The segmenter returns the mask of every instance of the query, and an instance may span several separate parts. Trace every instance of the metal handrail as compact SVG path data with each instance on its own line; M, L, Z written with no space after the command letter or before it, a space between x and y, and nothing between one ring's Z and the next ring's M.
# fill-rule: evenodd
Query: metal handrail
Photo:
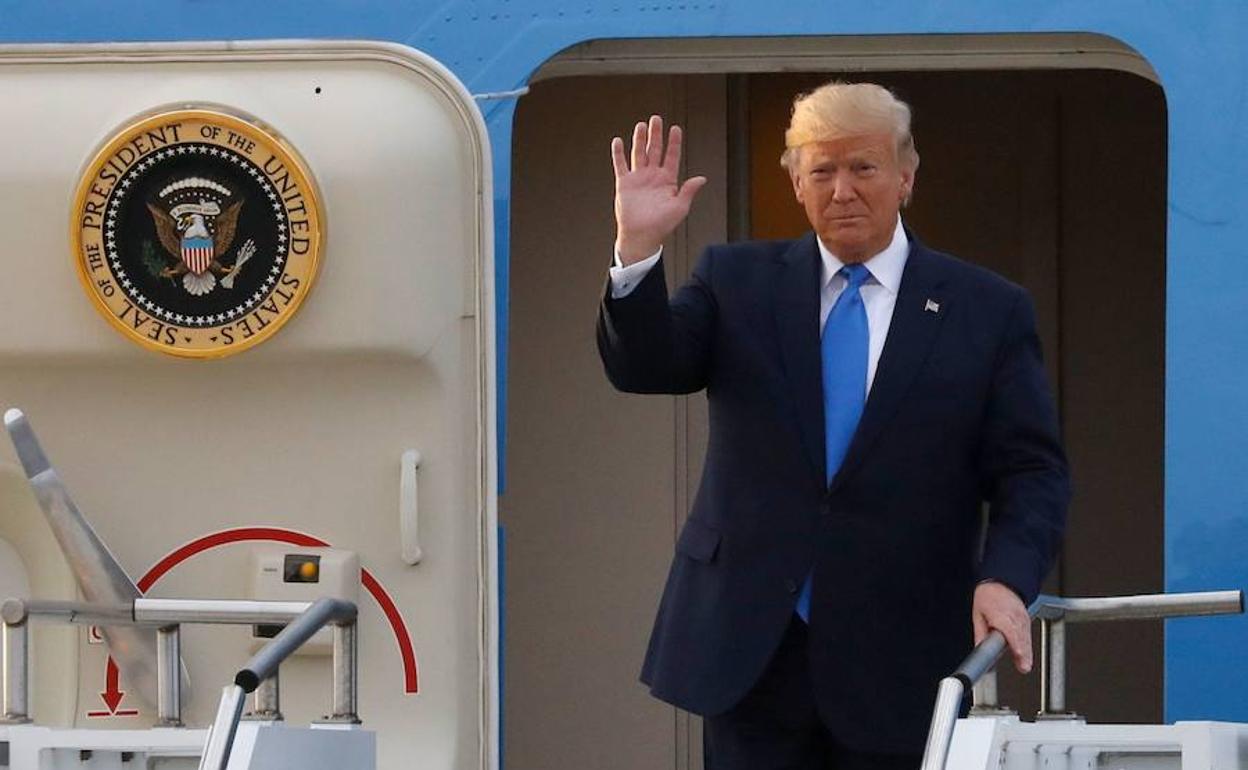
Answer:
M1044 672L1042 699L1042 714L1051 715L1055 706L1064 711L1065 659L1064 623L1143 619L1151 619L1244 613L1243 591L1213 591L1181 594L1158 594L1112 597L1070 598L1041 595L1028 609L1029 615L1045 626L1045 645L1042 656ZM964 660L955 672L940 682L920 770L944 770L964 693L992 669L1006 649L1004 637L997 631L992 631Z
M1037 617L1044 620L1064 620L1068 622L1079 622L1142 619L1151 619L1243 613L1243 592L1236 590L1186 593L1137 595L1109 597L1065 598L1048 595L1040 595L1035 603Z
M270 658L253 658L245 670L268 684L258 696L257 715L280 719L276 682L278 665L294 648L271 649L280 638L297 648L307 637L288 633L296 623L317 623L312 633L327 624L333 625L333 666L332 713L324 719L331 722L358 723L357 708L358 659L356 605L331 598L313 602L286 601L157 599L139 598L129 602L102 603L86 602L11 599L0 605L0 619L3 623L3 680L0 684L0 724L29 722L27 667L28 622L34 621L155 628L157 633L156 666L160 726L181 726L180 624L224 624L243 625L290 624L260 651L270 650Z
M0 619L15 624L30 619L85 625L101 624L145 626L158 628L178 624L215 624L246 625L287 623L308 610L314 603L305 601L287 601L137 598L129 602L108 604L94 602L20 599L12 598L0 604Z
M959 665L955 672L940 682L925 747L921 770L944 770L964 695L988 672L993 668L1007 648L1005 637L998 631L992 630ZM1039 609L1038 602L1029 607L1029 615L1034 619Z
M1040 716L1046 718L1074 718L1066 706L1066 623L1167 618L1243 613L1242 591L1216 591L1211 592L1082 598L1065 598L1043 595L1037 599L1037 614L1042 626L1042 667Z
M331 623L339 625L355 622L357 610L353 603L327 598L317 601L255 654L237 674L233 684L224 688L215 719L209 731L204 752L199 766L200 770L225 770L242 714L245 695L256 690L260 683L274 674L283 661L324 626Z

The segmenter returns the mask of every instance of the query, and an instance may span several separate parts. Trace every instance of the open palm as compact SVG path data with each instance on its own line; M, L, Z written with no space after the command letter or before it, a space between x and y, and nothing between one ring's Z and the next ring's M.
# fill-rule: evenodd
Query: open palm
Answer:
M694 196L707 181L705 177L695 175L679 185L677 173L680 165L682 135L679 126L671 126L665 149L663 141L663 122L661 116L653 115L648 123L640 122L634 128L630 160L626 155L623 139L615 137L611 145L616 184L615 211L617 226L616 247L624 264L631 264L650 256L658 250L664 241L688 215Z

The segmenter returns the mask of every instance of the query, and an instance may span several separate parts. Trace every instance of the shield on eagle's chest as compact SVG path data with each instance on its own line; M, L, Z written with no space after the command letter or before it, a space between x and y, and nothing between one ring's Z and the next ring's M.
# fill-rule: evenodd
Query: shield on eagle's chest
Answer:
M213 259L213 251L214 245L212 238L191 237L182 239L181 244L181 258L191 272L196 275L200 275L207 270Z

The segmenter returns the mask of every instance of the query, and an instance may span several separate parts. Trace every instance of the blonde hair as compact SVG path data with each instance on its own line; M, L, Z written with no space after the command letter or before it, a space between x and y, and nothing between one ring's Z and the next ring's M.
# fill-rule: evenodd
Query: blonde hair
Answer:
M790 171L795 171L799 148L805 144L848 136L876 133L889 133L895 138L898 163L912 171L918 168L919 159L911 132L911 112L909 106L884 87L871 83L850 83L832 81L807 94L801 94L794 100L791 121L785 135L786 149L781 157L780 164Z

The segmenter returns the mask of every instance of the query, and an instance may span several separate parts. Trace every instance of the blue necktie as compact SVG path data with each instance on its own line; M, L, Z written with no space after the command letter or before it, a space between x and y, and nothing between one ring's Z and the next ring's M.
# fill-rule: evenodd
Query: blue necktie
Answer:
M861 263L844 266L838 273L848 282L830 312L823 328L821 346L825 433L826 480L829 484L842 464L863 411L866 395L869 337L865 308L859 289L871 273ZM803 621L809 622L813 572L805 579L795 610Z

